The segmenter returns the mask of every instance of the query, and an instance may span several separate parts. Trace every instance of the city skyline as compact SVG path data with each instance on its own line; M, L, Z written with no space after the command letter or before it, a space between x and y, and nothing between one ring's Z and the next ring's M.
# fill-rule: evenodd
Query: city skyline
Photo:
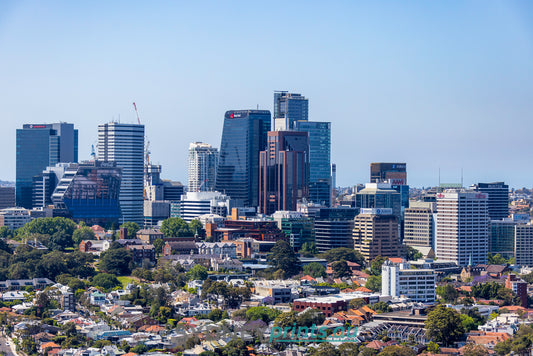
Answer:
M503 181L513 188L531 187L528 178L533 172L527 164L533 104L529 97L533 87L533 36L532 5L526 1L480 4L367 4L343 2L328 4L313 2L285 4L281 13L275 3L263 4L236 3L232 5L179 3L146 5L121 3L88 5L64 3L6 2L0 5L0 41L4 55L0 60L3 130L0 146L6 158L0 172L0 179L15 181L15 130L27 123L72 122L79 130L79 160L90 159L91 145L97 141L97 126L113 119L126 123L137 122L131 102L137 101L141 122L151 143L152 161L163 165L164 177L187 182L187 148L190 142L203 141L219 149L224 111L257 108L273 111L272 94L276 89L299 93L309 99L309 121L331 121L331 162L337 165L337 186L345 186L367 182L370 162L407 162L408 184L414 187L438 185L440 168L441 182L460 182L463 169L464 184Z

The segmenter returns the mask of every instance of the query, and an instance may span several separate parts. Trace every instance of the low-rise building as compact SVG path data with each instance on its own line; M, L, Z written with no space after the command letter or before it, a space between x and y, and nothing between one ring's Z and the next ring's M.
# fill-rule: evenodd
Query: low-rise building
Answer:
M236 245L232 243L228 242L219 242L213 243L205 242L196 243L199 254L204 254L217 255L232 258L236 258L237 256Z
M431 269L411 269L409 263L403 263L397 264L393 263L388 259L382 266L382 294L396 297L405 296L414 301L426 303L430 303L435 301L435 271Z

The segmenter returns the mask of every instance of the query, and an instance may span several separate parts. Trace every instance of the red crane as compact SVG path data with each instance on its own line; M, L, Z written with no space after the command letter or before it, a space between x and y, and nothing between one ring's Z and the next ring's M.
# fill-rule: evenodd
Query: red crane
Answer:
M133 102L133 104L136 114L139 126L141 124L137 109L135 102Z

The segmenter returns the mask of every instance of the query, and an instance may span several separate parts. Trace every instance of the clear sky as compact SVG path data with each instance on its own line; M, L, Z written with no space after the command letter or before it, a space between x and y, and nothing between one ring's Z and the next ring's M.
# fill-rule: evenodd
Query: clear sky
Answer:
M89 159L91 145L96 142L98 124L116 120L136 122L132 101L136 102L150 142L153 162L163 164L163 177L187 182L187 152L189 141L203 141L219 148L224 112L231 109L272 109L273 90L289 90L309 97L310 121L332 121L332 161L337 164L337 184L343 186L369 181L369 162L406 161L410 186L437 185L439 167L442 182L458 182L463 168L465 185L480 181L505 181L513 187L532 187L533 167L533 2L529 1L82 1L0 1L0 148L2 152L0 179L15 180L15 130L25 123L73 122L80 131L80 159Z

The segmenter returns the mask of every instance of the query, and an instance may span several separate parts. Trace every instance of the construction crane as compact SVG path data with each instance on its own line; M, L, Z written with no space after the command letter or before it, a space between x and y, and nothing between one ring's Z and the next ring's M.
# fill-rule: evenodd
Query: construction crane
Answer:
M140 125L141 125L140 119L138 113L137 108L135 102L133 102L133 104L136 114L139 126Z
M200 185L197 189L196 191L199 192L203 186L209 179L207 177Z

